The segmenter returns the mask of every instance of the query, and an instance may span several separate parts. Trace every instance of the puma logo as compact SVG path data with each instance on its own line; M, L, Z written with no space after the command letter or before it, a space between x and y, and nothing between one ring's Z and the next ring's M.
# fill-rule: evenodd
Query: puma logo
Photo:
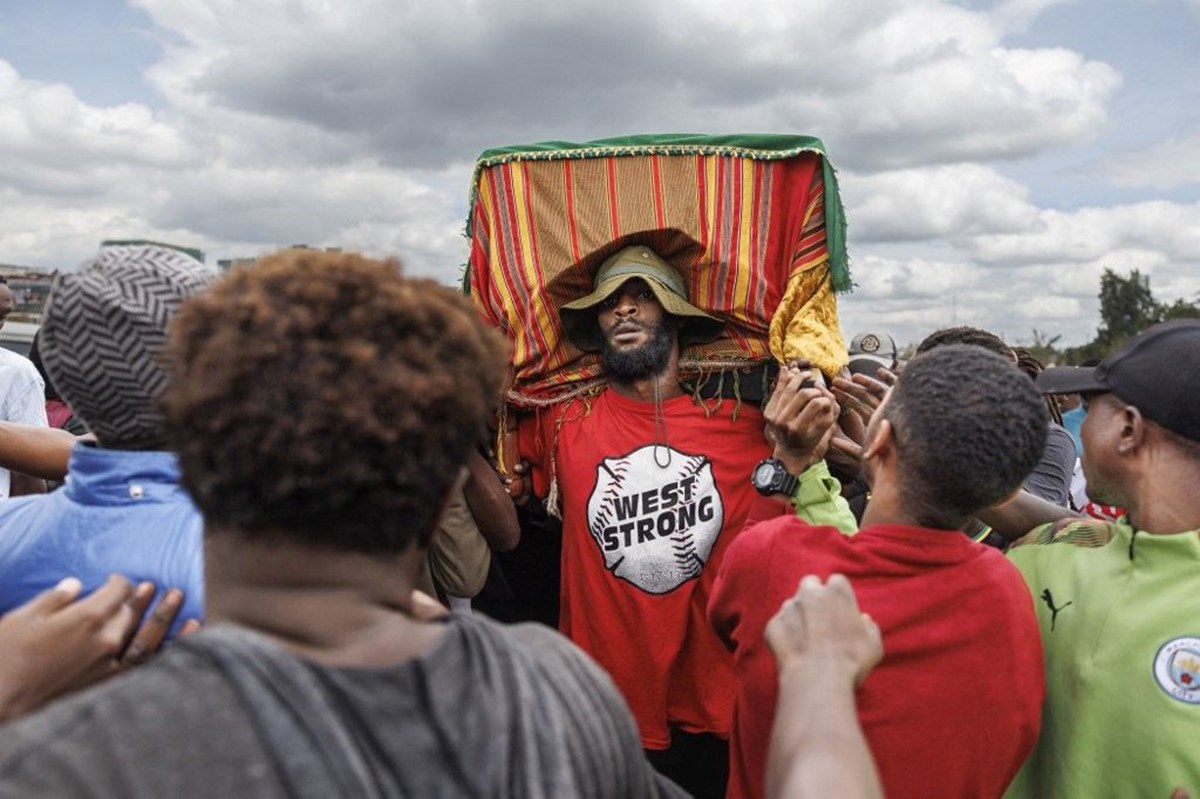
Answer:
M1073 601L1068 601L1063 605L1056 607L1050 590L1047 588L1041 593L1041 598L1046 604L1052 613L1051 624L1051 631L1054 631L1058 613L1065 608L1073 603Z

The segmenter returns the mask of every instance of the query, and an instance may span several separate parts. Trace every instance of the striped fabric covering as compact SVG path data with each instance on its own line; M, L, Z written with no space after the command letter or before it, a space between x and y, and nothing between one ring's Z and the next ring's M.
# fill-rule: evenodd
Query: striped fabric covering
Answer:
M726 322L725 335L712 343L688 347L680 358L683 375L717 371L804 355L832 373L845 364L846 356L837 321L834 291L850 287L844 244L844 222L834 174L819 140L793 136L715 137L691 136L645 136L578 144L552 143L484 152L476 167L468 229L472 244L465 285L483 318L506 334L513 345L514 383L509 399L516 405L539 405L571 393L599 377L598 355L580 352L562 336L556 308L591 291L594 264L580 265L588 254L620 237L644 233L652 247L654 232L676 227L704 245L704 255L683 269L692 303Z

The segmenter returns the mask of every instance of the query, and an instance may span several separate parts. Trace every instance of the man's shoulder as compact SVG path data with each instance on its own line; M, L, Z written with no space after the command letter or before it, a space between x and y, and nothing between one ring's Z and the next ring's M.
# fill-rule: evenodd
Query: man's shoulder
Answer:
M217 672L205 666L194 654L175 646L145 666L58 701L34 715L0 727L0 781L36 764L52 764L66 759L84 762L114 748L125 749L123 742L135 746L163 740L178 740L192 735L215 734L212 725L241 725L247 722L230 688Z
M0 349L0 368L9 367L16 369L32 369L36 375L36 369L28 358L1 346Z
M1125 559L1122 535L1118 524L1094 519L1073 518L1037 527L1007 551L1007 558L1020 572L1032 590L1046 580L1083 578L1097 570L1104 570L1114 563L1113 558Z
M1045 549L1049 546L1064 545L1080 548L1094 548L1103 547L1111 543L1118 534L1118 528L1115 522L1083 517L1070 517L1038 526L1015 542L1010 549L1010 554L1026 553L1021 557L1037 557L1047 552L1058 552L1058 549Z
M27 382L34 382L41 383L42 379L36 368L29 359L0 346L0 377L5 378L0 384L7 387L14 378Z
M997 601L993 603L1002 616L1011 614L1012 601L1027 599L1029 592L1028 583L1020 567L1002 551L986 544L974 543L976 550L976 556L968 562L967 566L982 591L988 593Z
M611 681L587 654L559 632L539 623L530 622L511 625L504 625L477 614L457 617L457 622L478 632L482 631L518 659L524 660L526 664L550 676L572 673L579 679L598 682L605 688L612 687Z
M207 660L177 643L149 664L53 704L37 714L0 728L0 796L128 796L132 797L248 795L270 797L285 795L280 777L253 717L226 677Z
M846 545L849 538L834 527L812 525L789 513L748 525L740 531L725 551L722 568L768 570L781 565L786 566L789 559L785 557L780 563L780 551L795 553L801 551L815 555Z
M4 531L4 535L0 536L0 596L5 595L15 585L14 575L29 576L28 558L45 559L47 535L58 527L56 523L62 514L60 491L48 494L31 495L13 498L0 502L0 526Z
M48 494L15 498L0 503L0 522L5 534L0 537L0 607L10 607L57 582L68 564L89 587L93 578L101 581L107 573L155 563L173 567L160 573L145 573L145 578L181 579L177 567L189 566L184 574L193 574L190 565L195 558L195 582L199 582L199 562L203 519L181 489L177 500L104 508L105 513L97 516L97 506L70 496L66 487ZM130 555L140 555L131 564ZM197 585L179 585L194 590ZM87 574L89 567L97 574Z
M507 651L515 669L535 678L533 683L560 700L563 708L574 714L589 707L592 714L601 713L620 719L622 723L632 718L624 699L609 675L585 652L557 631L538 623L504 625L477 614L457 617L458 623L477 634L482 633L494 641L502 649Z
M44 382L37 370L28 359L0 347L0 419L22 423L45 426L46 422L44 403Z
M16 497L0 502L0 519L31 519L46 514L52 513L56 503L49 501L56 494L50 493ZM4 549L4 544L12 539L7 530L5 530L6 535L0 537L0 550Z

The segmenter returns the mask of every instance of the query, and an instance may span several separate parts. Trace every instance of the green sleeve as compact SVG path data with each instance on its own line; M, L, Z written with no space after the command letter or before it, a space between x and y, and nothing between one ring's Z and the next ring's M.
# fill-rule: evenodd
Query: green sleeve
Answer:
M827 464L822 460L811 466L800 475L798 489L791 500L797 516L807 523L816 526L831 526L848 535L857 532L857 522L847 502L840 494L841 485L829 472Z

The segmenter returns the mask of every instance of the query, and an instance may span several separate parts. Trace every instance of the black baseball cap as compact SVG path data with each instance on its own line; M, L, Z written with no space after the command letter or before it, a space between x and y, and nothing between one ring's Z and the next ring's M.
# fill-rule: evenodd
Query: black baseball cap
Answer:
M1037 376L1036 385L1042 394L1110 392L1125 402L1138 408L1145 417L1190 440L1200 441L1200 358L1200 320L1188 319L1162 323L1147 329L1130 340L1122 348L1093 367L1062 367L1048 369Z

